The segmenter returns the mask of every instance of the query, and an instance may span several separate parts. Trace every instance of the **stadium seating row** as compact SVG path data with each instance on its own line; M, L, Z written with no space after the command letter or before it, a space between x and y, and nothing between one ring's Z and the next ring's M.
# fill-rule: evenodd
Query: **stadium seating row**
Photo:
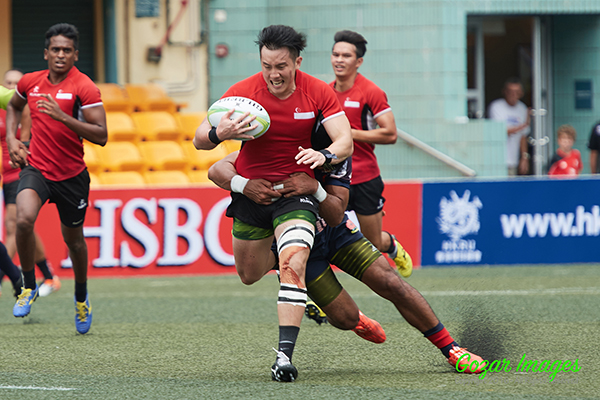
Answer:
M191 141L194 137L197 128L206 116L206 112L198 113L181 113L171 114L165 111L149 111L145 112L137 112L130 115L123 112L106 112L108 137L109 142L114 141L128 141L133 142L163 140L171 140L180 142Z
M84 141L84 159L90 173L132 171L142 173L148 171L161 171L174 170L186 172L197 170L207 170L214 163L240 147L240 142L226 141L210 151L199 151L195 149L192 143L188 142L182 144L172 141L161 141L141 142L136 144L129 142L108 142L104 147L98 146Z
M179 171L149 171L142 173L134 171L106 172L94 173L90 173L90 185L92 188L109 187L143 188L160 186L179 187L194 184L213 184L208 178L208 171L204 170L193 170L186 173Z
M96 83L100 91L106 112L123 112L129 114L140 111L165 111L172 114L177 113L181 108L186 106L186 104L178 103L168 96L162 87L156 84L127 84L123 87L113 83Z

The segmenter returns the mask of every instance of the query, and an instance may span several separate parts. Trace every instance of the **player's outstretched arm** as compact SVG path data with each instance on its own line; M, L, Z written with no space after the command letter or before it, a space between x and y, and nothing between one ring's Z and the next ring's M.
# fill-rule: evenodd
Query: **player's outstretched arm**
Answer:
M106 113L102 105L82 109L82 113L85 120L82 121L64 112L54 98L48 94L40 94L40 98L36 103L37 111L48 115L52 118L62 123L71 130L81 137L93 143L104 146L107 141Z
M352 135L354 140L374 144L394 144L397 139L397 130L394 116L392 112L388 111L380 115L375 121L379 127L372 130L362 130L352 129Z
M336 164L341 162L353 154L353 142L350 124L345 114L330 119L324 122L323 125L333 143L325 149L337 156L337 160L333 160L332 164Z
M273 190L270 182L263 179L254 179L250 180L238 175L234 164L240 151L236 151L228 155L211 166L209 170L208 176L210 180L223 189L243 194L251 200L258 204L267 205L282 196L278 192Z

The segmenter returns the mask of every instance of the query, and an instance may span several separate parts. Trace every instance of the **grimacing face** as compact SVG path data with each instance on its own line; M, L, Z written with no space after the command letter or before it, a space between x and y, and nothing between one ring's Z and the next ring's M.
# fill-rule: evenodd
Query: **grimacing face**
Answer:
M280 99L286 99L296 90L295 80L296 70L300 68L302 57L297 57L294 61L291 57L288 48L282 48L273 50L263 47L260 52L261 56L262 75L268 87L269 92Z
M50 71L58 75L66 74L73 67L75 62L78 61L78 52L74 46L73 40L61 35L50 37L50 42L48 48L44 50L44 59L48 61L48 67Z

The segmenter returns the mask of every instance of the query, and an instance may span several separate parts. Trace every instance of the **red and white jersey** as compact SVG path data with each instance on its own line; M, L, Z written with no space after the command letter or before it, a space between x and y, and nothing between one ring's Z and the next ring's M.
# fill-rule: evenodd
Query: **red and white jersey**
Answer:
M335 90L339 101L349 120L352 129L363 130L372 130L376 128L376 124L375 119L384 114L392 111L387 99L385 92L372 82L358 73L352 88L342 92ZM373 144L358 141L354 141L354 151L352 157L352 164L353 168L352 179L352 184L360 184L371 180L379 176L380 172L374 151L375 147ZM335 89L335 81L330 83L330 86Z
M73 67L63 81L55 85L50 82L48 78L49 70L44 70L26 74L22 77L17 86L17 94L27 101L30 108L32 121L29 163L40 171L48 180L60 181L74 177L84 170L83 149L82 138L62 123L37 110L36 102L41 99L40 94L50 94L56 101L64 112L80 120L84 120L81 111L86 108L102 106L102 102L99 90L89 77Z
M295 77L296 89L291 96L283 100L279 99L269 92L261 72L232 85L222 97L239 96L249 98L257 102L265 108L271 118L271 124L267 132L259 138L245 142L235 163L236 169L241 175L249 179L261 178L273 182L287 179L293 172L305 172L313 177L313 171L306 165L297 165L295 158L301 145L304 149L311 148L311 135L321 114L324 121L344 114L336 98L334 91L324 82L298 70Z
M15 181L19 179L20 168L12 168L9 163L10 158L6 141L6 112L4 109L0 109L0 137L2 149L2 181L5 183L10 183ZM18 140L20 137L20 128L18 128L16 136Z
M558 148L556 155L552 160L553 162L549 170L548 175L553 176L577 176L581 171L583 167L580 152L576 149L572 149L568 155L567 155Z

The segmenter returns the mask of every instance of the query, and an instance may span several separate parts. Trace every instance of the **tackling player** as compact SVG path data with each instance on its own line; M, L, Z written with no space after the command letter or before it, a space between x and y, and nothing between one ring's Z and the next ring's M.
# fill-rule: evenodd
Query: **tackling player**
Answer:
M48 201L56 204L61 222L61 231L72 261L75 278L75 324L78 332L83 334L89 331L92 320L92 311L87 292L87 247L83 233L83 225L88 204L90 178L83 157L83 139L104 146L107 140L106 117L99 90L89 77L80 72L74 65L78 58L78 29L72 25L63 23L51 26L45 36L44 58L48 61L48 69L27 74L22 77L17 86L17 96L13 96L7 108L7 143L12 163L22 168L16 199L17 211L17 223L16 240L24 278L24 287L13 309L13 314L17 317L27 316L39 292L34 270L35 238L33 229L40 209ZM27 103L30 109L32 122L32 134L29 150L15 136L22 112Z
M291 381L295 379L294 371L289 367L306 305L305 267L313 242L319 201L312 195L283 197L271 188L273 182L285 179L295 172L305 172L312 177L315 168L325 165L335 165L352 154L352 140L350 126L331 88L320 80L300 71L302 59L300 55L306 44L305 36L288 26L273 25L265 28L258 34L258 42L262 71L230 87L222 97L237 96L249 98L261 104L271 116L271 128L262 136L244 143L235 164L238 174L231 180L232 200L226 215L233 218L233 249L237 271L243 283L252 284L261 278L270 268L267 264L273 238L277 238L281 282L277 305L280 331L278 353L272 371L275 380ZM247 113L231 121L232 110L214 127L205 119L196 131L194 144L197 149L210 150L225 139L253 139L245 133L255 128L247 125L255 119L246 120ZM311 137L314 126L319 116L332 142L326 149L319 151L311 150ZM273 200L265 204L254 203L241 193L247 193L246 186L250 180L258 180Z

